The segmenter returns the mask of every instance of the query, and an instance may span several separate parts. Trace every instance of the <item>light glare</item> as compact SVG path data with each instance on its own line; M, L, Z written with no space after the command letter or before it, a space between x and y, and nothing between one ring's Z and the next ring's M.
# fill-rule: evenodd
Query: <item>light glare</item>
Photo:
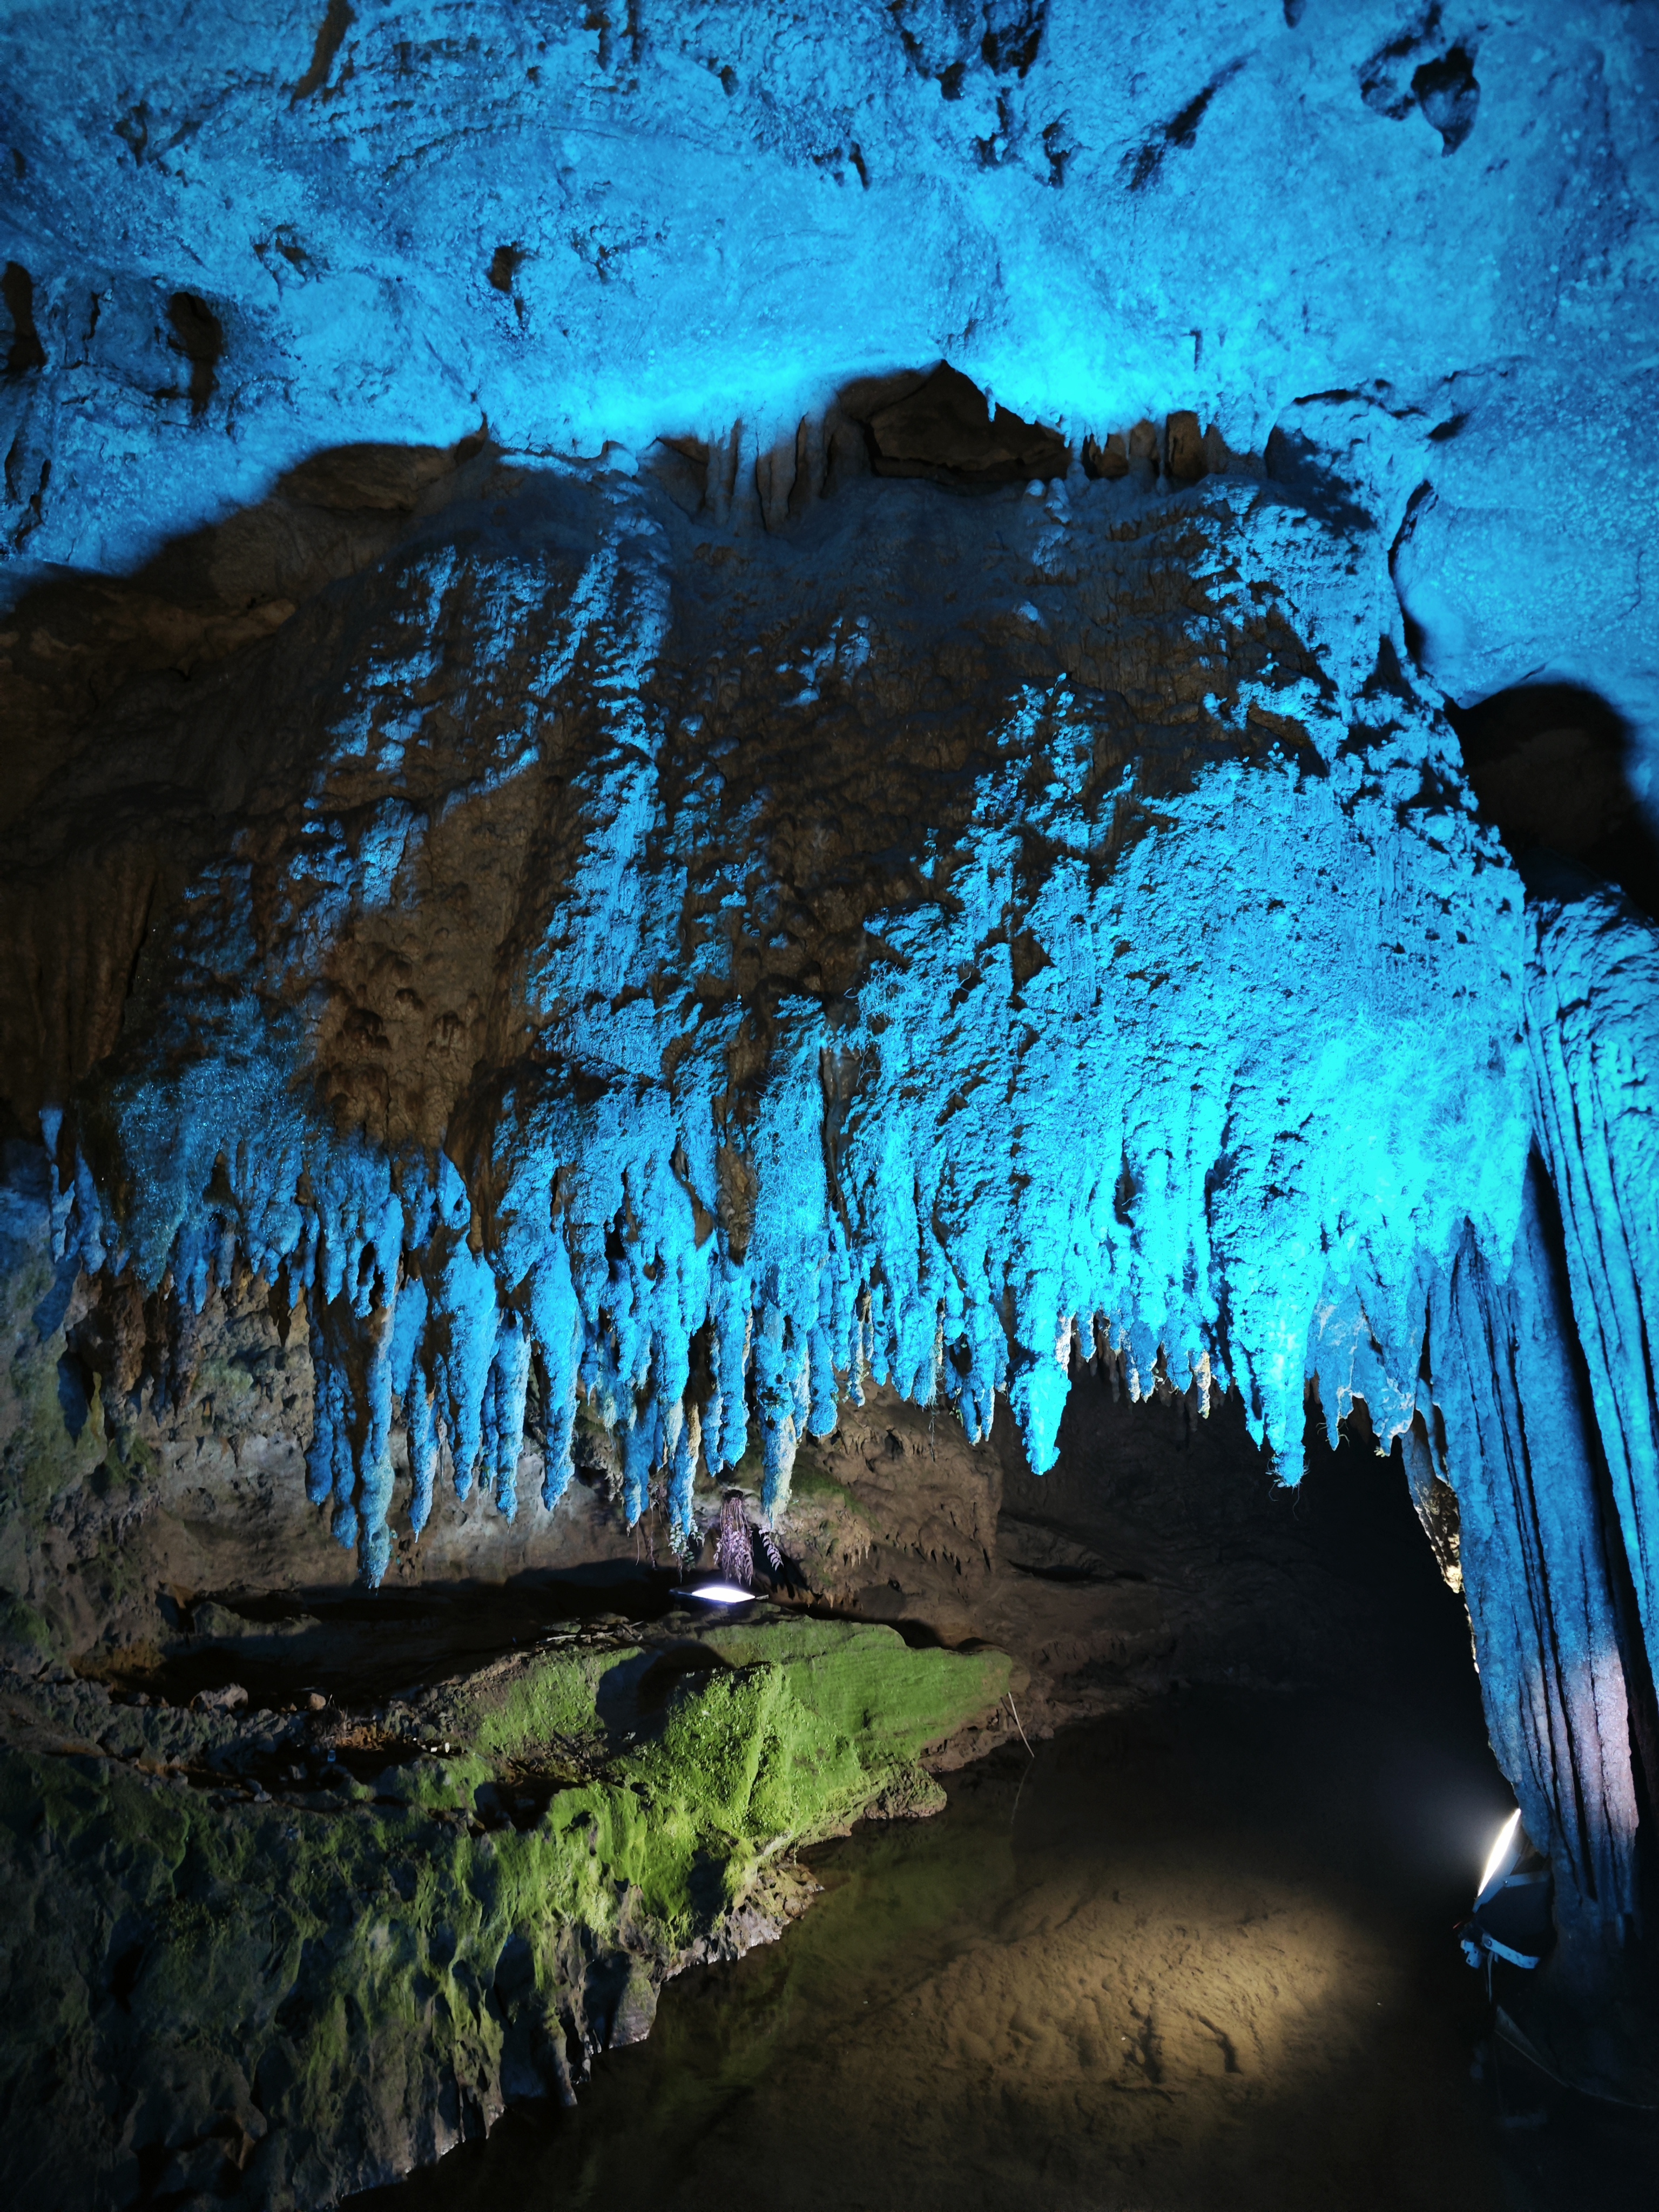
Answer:
M1512 1844L1522 1816L1518 1807L1504 1824L1495 1841L1483 1872L1476 1896L1483 1894L1502 1867Z
M750 1601L754 1593L731 1583L721 1582L714 1582L674 1591L672 1595L678 1597L687 1597L710 1603L728 1604Z

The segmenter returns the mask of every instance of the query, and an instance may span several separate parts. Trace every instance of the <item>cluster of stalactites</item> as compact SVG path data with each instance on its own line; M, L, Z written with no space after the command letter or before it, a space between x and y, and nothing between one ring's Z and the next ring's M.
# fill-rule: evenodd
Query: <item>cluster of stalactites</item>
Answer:
M1131 1399L1188 1388L1206 1415L1218 1364L1202 1352L1176 1376L1152 1333L1100 1313L1059 1316L1042 1377L1000 1322L962 1300L897 1299L881 1274L857 1272L838 1224L830 1224L780 1300L779 1269L733 1258L723 1233L670 1250L609 1231L555 1232L516 1280L482 1246L465 1183L447 1155L388 1160L360 1140L325 1160L238 1155L237 1206L208 1205L185 1214L153 1278L198 1313L214 1290L228 1291L240 1263L307 1305L315 1395L307 1486L343 1545L357 1547L365 1579L378 1583L390 1559L396 1430L406 1442L408 1529L419 1537L444 1472L463 1500L479 1485L507 1518L515 1516L528 1425L541 1463L540 1504L550 1512L571 1480L578 1412L617 1436L629 1524L656 1505L682 1540L690 1535L696 1474L729 1477L758 1443L763 1510L772 1524L783 1520L799 1440L834 1431L843 1396L860 1403L872 1382L924 1405L951 1405L975 1443L988 1438L998 1394L1012 1398L1036 1462L1051 1465L1058 1415L1077 1364L1098 1362ZM53 1188L58 1250L74 1249L88 1271L119 1273L143 1259L124 1238L82 1157ZM53 1115L46 1130L55 1156L61 1125Z

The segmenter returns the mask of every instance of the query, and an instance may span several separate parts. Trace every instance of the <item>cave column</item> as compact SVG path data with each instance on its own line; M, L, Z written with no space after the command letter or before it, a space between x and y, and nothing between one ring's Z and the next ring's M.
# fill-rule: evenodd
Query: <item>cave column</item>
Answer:
M1509 1273L1498 1279L1469 1238L1460 1253L1431 1334L1448 1469L1459 1498L1463 1571L1492 1744L1518 1796L1528 1834L1553 1859L1562 1946L1576 1954L1620 1948L1634 1931L1638 1809L1632 1768L1627 1683L1598 1460L1599 1443L1575 1340L1552 1188L1537 1154L1529 1162L1521 1227Z
M1600 888L1579 898L1529 897L1527 1035L1533 1073L1534 1125L1559 1202L1563 1251L1576 1333L1583 1351L1599 1437L1645 1644L1649 1683L1659 1656L1659 1381L1653 1368L1659 1317L1659 1119L1650 1069L1659 1073L1659 933L1618 893Z

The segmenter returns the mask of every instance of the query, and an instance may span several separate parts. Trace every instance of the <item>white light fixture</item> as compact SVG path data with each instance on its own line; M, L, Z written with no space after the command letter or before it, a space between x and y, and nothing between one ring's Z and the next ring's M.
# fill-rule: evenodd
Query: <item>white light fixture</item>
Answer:
M752 1601L753 1593L735 1584L721 1582L713 1582L696 1586L674 1589L671 1594L676 1597L694 1599L706 1603L726 1605Z
M1518 1855L1518 1834L1522 1814L1518 1808L1503 1826L1495 1841L1482 1875L1476 1898L1477 1906L1498 1881L1510 1872Z

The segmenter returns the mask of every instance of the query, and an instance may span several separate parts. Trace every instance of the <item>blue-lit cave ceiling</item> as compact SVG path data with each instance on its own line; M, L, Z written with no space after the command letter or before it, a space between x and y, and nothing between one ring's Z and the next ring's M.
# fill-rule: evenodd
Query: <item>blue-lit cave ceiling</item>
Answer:
M795 1453L873 1387L957 1411L976 1441L1002 1395L1041 1474L1079 1362L1107 1358L1142 1392L1230 1393L1291 1482L1311 1392L1331 1429L1359 1398L1432 1519L1450 1488L1495 1745L1556 1870L1564 1922L1617 1943L1634 1918L1640 1735L1659 1629L1659 1423L1649 1349L1656 1274L1650 772L1659 741L1659 637L1648 602L1659 508L1659 18L1628 5L1518 4L1479 15L1332 0L1220 0L1195 10L907 0L805 23L781 10L330 5L325 11L14 10L8 17L3 420L9 708L0 1025L14 1152L51 1161L15 1217L116 1311L165 1293L191 1314L254 1279L309 1340L311 1401L288 1409L309 1491L372 1584L447 1484L520 1517L560 1510L578 1418L616 1439L624 1514L690 1531L695 1478L747 1470L786 1541ZM99 1419L138 1401L138 1355L115 1346Z
M21 7L7 14L7 534L21 569L121 569L200 522L246 504L318 448L364 441L448 444L480 428L528 455L642 447L664 433L737 438L748 463L784 444L851 379L948 359L1014 414L1081 439L1193 408L1239 452L1259 451L1296 399L1334 398L1330 442L1352 469L1382 452L1418 501L1395 562L1430 673L1461 699L1552 669L1589 682L1651 726L1656 651L1640 612L1654 510L1656 50L1648 9L1565 0L1478 12L1357 0L1212 0L1172 23L1155 7L957 0L846 8L819 25L751 0L708 7L316 6L166 15L82 3L71 15Z
M79 1118L71 1231L88 1261L201 1297L236 1255L310 1301L321 1391L311 1477L375 1576L385 1561L392 1401L421 1409L415 1525L427 1514L436 1414L463 1486L479 1459L510 1510L532 1352L556 1416L543 1496L559 1497L579 1382L626 1434L633 1515L665 1467L683 1521L699 1444L714 1467L742 1460L752 1411L765 1447L768 1509L782 1512L797 1434L834 1428L838 1393L870 1374L920 1401L953 1399L975 1437L1006 1391L1039 1470L1050 1464L1075 1333L1127 1345L1137 1368L1237 1388L1293 1477L1310 1371L1346 1407L1364 1308L1390 1355L1363 1389L1390 1436L1413 1412L1425 1282L1444 1272L1469 1219L1489 1250L1510 1244L1527 1143L1521 886L1462 787L1450 736L1401 671L1399 621L1379 554L1244 476L1151 509L1103 484L982 506L866 476L775 538L690 523L647 476L489 471L471 501L207 688L175 725L170 785L210 760L193 827L204 845L167 927L146 933L123 1035ZM89 772L112 781L152 738L115 724ZM137 865L125 849L92 864L118 883ZM214 737L258 724L258 748Z

